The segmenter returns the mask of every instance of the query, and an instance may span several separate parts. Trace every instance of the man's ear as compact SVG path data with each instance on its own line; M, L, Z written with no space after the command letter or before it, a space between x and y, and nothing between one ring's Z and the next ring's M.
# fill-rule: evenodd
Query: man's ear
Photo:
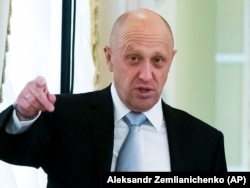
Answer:
M176 48L174 51L173 49L173 58L177 52Z
M176 56L177 50L173 50L172 53L171 60L171 64L172 64L175 54Z
M111 61L111 51L110 47L106 45L104 48L104 50L106 61L107 64L110 72L113 72L113 65Z

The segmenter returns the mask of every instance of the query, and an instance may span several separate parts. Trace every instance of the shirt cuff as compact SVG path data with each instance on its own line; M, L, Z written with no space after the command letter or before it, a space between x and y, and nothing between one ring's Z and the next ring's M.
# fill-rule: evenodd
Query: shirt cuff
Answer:
M39 111L38 115L33 119L25 121L20 121L17 116L16 114L16 110L13 110L12 117L9 121L6 126L6 132L10 134L19 134L24 132L37 120L41 113L41 111Z

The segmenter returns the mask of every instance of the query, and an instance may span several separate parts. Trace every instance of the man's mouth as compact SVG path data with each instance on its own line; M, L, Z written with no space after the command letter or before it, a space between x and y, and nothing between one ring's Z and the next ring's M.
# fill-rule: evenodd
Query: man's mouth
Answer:
M148 92L152 90L149 88L138 88L139 91L143 93L147 93Z

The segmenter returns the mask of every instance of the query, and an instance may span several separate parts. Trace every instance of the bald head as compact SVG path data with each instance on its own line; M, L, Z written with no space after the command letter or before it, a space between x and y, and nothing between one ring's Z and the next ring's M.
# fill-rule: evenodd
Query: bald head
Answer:
M159 14L151 10L147 9L139 8L141 9L138 9L126 12L119 17L118 18L115 23L112 29L110 37L110 45L111 49L112 47L120 42L120 40L124 39L129 33L133 33L134 34L137 32L141 32L148 36L157 35L162 35L168 41L168 45L170 45L173 50L174 45L174 41L172 32L170 27L167 21Z
M152 108L159 100L169 72L172 61L175 54L173 38L171 30L168 24L159 14L147 9L138 9L136 10L127 12L120 16L115 23L111 33L110 46L105 46L104 48L106 60L109 69L113 74L113 82L119 97L125 106L131 110L137 112L143 112Z

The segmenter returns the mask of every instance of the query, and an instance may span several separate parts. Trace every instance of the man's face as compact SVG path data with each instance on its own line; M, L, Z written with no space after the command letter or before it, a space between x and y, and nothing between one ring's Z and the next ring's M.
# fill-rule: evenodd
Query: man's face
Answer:
M158 101L160 97L167 78L168 74L174 54L173 47L165 25L161 23L161 28L155 28L151 25L147 26L144 22L144 27L139 27L131 25L126 27L123 32L119 35L120 37L116 44L110 48L106 46L105 52L109 68L113 73L115 87L121 100L127 107L133 111L140 112L146 111L153 107Z

